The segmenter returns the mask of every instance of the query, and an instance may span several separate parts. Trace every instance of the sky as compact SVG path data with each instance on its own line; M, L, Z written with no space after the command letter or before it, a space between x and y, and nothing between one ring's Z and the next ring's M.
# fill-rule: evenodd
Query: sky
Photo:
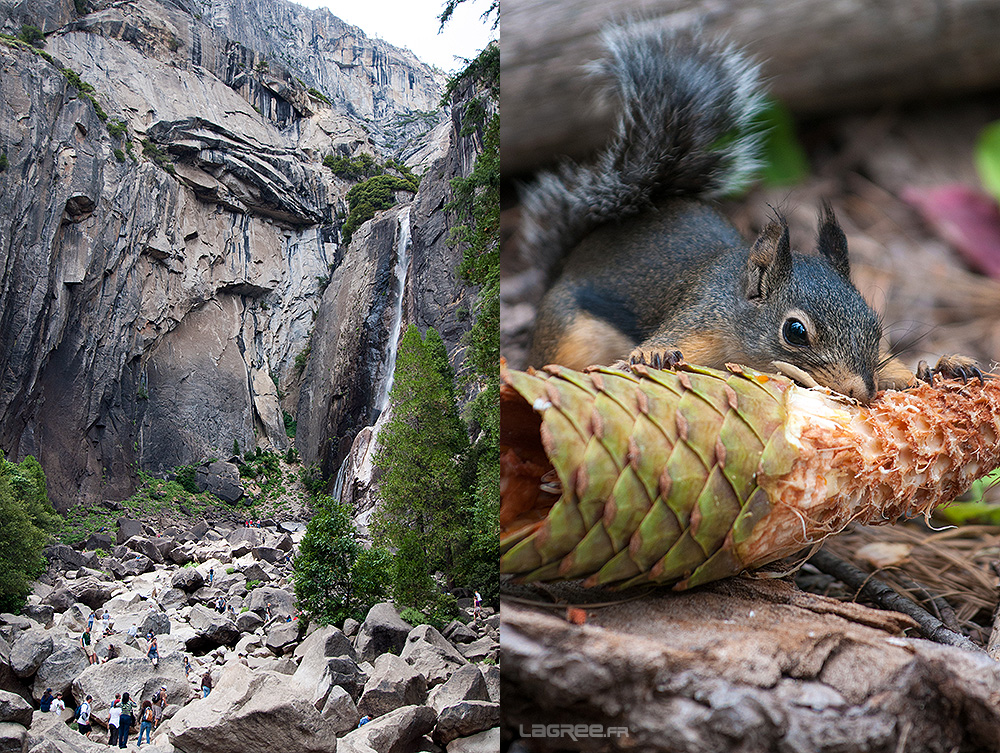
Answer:
M439 25L438 18L444 5L444 0L291 0L310 8L327 7L334 15L364 31L367 36L380 38L398 47L408 48L423 62L434 65L449 73L459 70L465 65L455 55L468 59L474 58L496 34L479 16L490 6L489 0L469 0L459 5L441 34L437 33Z

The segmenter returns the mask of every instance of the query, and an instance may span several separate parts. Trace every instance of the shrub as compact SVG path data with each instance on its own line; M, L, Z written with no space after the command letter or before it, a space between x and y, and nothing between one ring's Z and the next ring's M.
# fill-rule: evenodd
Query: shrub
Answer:
M175 174L175 169L167 154L156 144L147 138L142 141L143 147L143 155L150 159L163 169L172 174Z
M74 0L74 6L76 11L78 15L85 15L88 11L87 0Z
M295 359L295 368L297 375L301 376L305 368L311 353L311 342L306 348L297 355Z
M294 447L289 447L285 455L285 462L291 465L299 462L299 454L298 450ZM294 437L294 434L290 435Z
M21 27L18 37L22 42L40 48L45 46L45 37L43 32L36 26L26 24Z
M324 94L315 88L309 88L308 93L313 97L329 105L332 102Z
M122 119L114 119L109 122L107 126L108 133L115 139L120 139L127 134L127 125Z
M9 166L9 161L5 151L0 153L0 172L4 172Z
M359 226L373 217L377 211L387 209L393 206L395 202L394 191L401 190L416 192L413 182L397 176L384 174L375 176L352 187L346 195L350 209L347 220L342 229L345 243L349 243L354 232Z
M297 422L288 411L283 411L283 421L287 437L293 438L296 436L297 428ZM297 454L294 461L286 458L286 462L290 463L297 462Z
M249 592L257 588L261 585L262 581L256 580L247 581L246 588Z
M174 475L176 482L186 491L192 494L197 494L201 491L197 486L195 482L196 471L196 467L192 465L185 465L176 467Z
M119 148L113 149L113 152L115 157L118 162L126 162L126 156L123 150Z

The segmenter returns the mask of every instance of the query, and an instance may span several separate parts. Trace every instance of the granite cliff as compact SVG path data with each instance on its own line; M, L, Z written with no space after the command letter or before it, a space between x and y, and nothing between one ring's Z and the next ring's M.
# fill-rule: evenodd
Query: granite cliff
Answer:
M333 474L358 431L375 417L399 297L392 284L402 232L413 235L413 263L405 286L402 319L440 328L457 366L462 360L460 340L472 294L456 278L457 254L446 245L448 178L470 168L479 144L438 106L444 77L407 52L372 39L324 11L310 11L282 0L45 0L30 3L1 0L0 150L7 158L0 176L0 449L15 459L34 453L46 468L51 499L62 510L79 501L122 498L132 492L137 468L165 475L176 466L228 454L234 445L282 450L293 441L305 459ZM417 197L398 191L400 208L378 214L342 243L349 183L322 165L324 156L400 159L424 178ZM43 51L13 39L26 23L45 32ZM285 414L301 427L294 441L285 434Z

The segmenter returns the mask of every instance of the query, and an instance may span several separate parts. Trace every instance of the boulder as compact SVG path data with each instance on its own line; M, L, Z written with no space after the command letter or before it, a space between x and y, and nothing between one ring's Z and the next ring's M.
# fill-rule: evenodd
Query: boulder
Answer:
M477 633L466 625L457 620L453 620L442 632L443 636L453 643L470 643L476 640L478 637Z
M22 611L23 615L47 628L52 626L55 612L54 608L50 605L44 604L26 604Z
M89 694L93 696L93 711L98 718L105 718L116 693L127 691L138 701L150 698L162 686L166 686L168 703L186 703L191 696L190 684L184 674L181 653L163 654L156 668L146 657L124 657L86 667L72 682L73 698L79 700Z
M161 727L166 733L171 744L187 753L245 753L249 751L295 751L299 753L328 753L335 748L336 725L321 716L311 703L300 695L300 689L285 676L265 671L254 671L240 663L230 663L223 671L209 697L190 702Z
M274 544L274 547L284 552L291 552L293 548L293 542L290 536L286 534L281 536L280 536Z
M43 661L37 670L32 688L32 695L36 701L40 699L46 688L52 687L53 693L68 691L74 679L90 665L83 648L78 645L70 644L56 647L52 654Z
M67 608L59 617L57 621L59 626L71 632L83 632L88 622L88 619L93 610L81 604L74 603L71 607Z
M402 651L412 627L400 618L394 606L390 603L378 603L370 609L358 632L355 642L355 648L361 661L374 661L377 656L390 652L398 653Z
M433 627L429 625L419 625L410 631L400 656L413 666L415 670L426 678L430 687L444 682L460 667L467 663L466 658Z
M338 753L410 753L418 749L420 739L434 728L436 713L426 706L406 706L389 713L349 733L339 740L337 748Z
M263 619L255 612L248 611L238 614L235 620L236 627L242 633L252 633L263 625Z
M210 529L210 527L206 520L202 519L194 524L186 533L187 538L192 541L201 541L206 535Z
M287 622L282 622L275 625L268 630L265 642L266 647L277 655L281 655L286 647L290 646L298 641L300 624L297 620Z
M184 591L178 588L170 588L164 590L158 597L157 602L161 608L165 610L178 609L188 604L188 594Z
M92 576L88 576L67 582L67 588L74 597L74 601L85 604L92 609L98 609L110 600L114 584Z
M473 662L479 662L491 657L495 659L498 653L499 645L496 641L488 637L483 637L471 643L459 646L458 650L466 660Z
M24 753L27 749L27 728L21 724L10 722L0 722L0 753Z
M34 709L32 705L25 700L19 695L4 690L0 690L0 723L16 723L27 727L31 725L32 717Z
M141 521L124 517L117 520L118 530L116 536L116 544L123 544L134 536L142 536L144 531Z
M457 670L446 682L433 689L429 694L427 704L440 714L445 707L464 701L492 701L484 675L478 667L474 665L465 665Z
M174 588L178 588L188 593L195 592L204 585L204 578L200 572L194 567L182 567L175 571L171 578L171 584Z
M349 693L343 687L333 686L321 711L322 716L335 726L339 733L348 732L356 727L360 718L356 704Z
M354 619L349 617L344 620L342 631L348 638L352 638L357 635L360 628L360 623Z
M317 629L310 633L295 650L294 657L303 659L316 653L324 657L335 657L346 656L353 660L357 659L356 652L350 641L342 631L333 626L325 626Z
M164 560L160 551L150 539L142 536L133 536L125 542L125 546L132 551L140 553L147 557L155 564L162 564Z
M63 563L65 569L77 569L85 565L87 561L83 554L69 546L62 544L55 544L45 548L44 553L47 559L51 562L59 561Z
M489 692L490 700L499 703L501 699L500 684L500 670L498 665L489 665L481 667Z
M241 483L239 471L236 465L225 461L216 461L212 463L200 466L196 471L194 482L200 491L207 491L227 502L233 503L239 500L244 494L244 489Z
M247 582L256 581L259 583L268 583L271 579L269 575L259 563L255 562L253 564L243 569L242 574Z
M486 701L464 701L446 707L438 714L437 721L433 734L433 739L440 744L446 745L453 740L460 737L466 737L498 726L500 722L500 708L499 704Z
M177 546L166 553L165 557L175 564L183 566L193 561L192 553L183 547Z
M122 579L126 577L139 575L150 571L154 569L154 564L149 558L142 554L137 552L130 552L124 560L116 559L112 559L109 564L109 569L117 578Z
M500 727L495 727L489 730L467 737L458 738L447 745L447 753L495 753L500 750Z
M285 555L283 551L274 547L262 546L252 548L252 553L255 559L265 561L273 564L283 561Z
M188 619L190 625L197 635L186 643L187 650L198 653L223 645L232 646L240 638L240 632L231 618L197 603L191 610Z
M14 672L18 677L27 678L34 674L45 660L51 655L54 649L52 637L49 632L41 628L33 628L20 633L12 645L9 662Z
M391 653L385 653L375 660L373 671L366 683L358 703L358 712L376 719L400 707L424 703L427 695L427 683L425 678L403 659Z
M294 595L291 589L285 589L266 586L262 586L251 591L247 604L250 611L254 611L263 616L266 612L267 604L271 605L272 617L279 617L294 616Z
M277 524L277 528L281 531L288 533L295 533L305 531L306 525L300 522L288 521L283 521Z
M162 635L169 634L171 630L171 622L168 616L163 612L155 610L151 610L145 616L139 626L138 634L145 636L151 631L156 635Z
M102 550L105 552L110 552L116 544L115 540L111 535L103 533L92 533L84 543L83 547L85 551L91 551Z

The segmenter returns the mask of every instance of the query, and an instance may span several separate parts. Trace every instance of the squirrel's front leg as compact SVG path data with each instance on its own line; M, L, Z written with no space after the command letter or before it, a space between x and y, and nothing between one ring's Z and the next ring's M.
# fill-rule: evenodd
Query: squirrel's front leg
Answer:
M644 365L655 369L668 370L674 369L685 360L680 350L669 347L643 345L633 349L627 358L614 363L612 368L620 370L628 370L635 365Z
M935 367L930 368L925 361L919 362L916 375L897 358L889 358L878 372L878 390L892 389L901 390L918 386L922 381L932 385L934 375L941 375L944 379L953 378L960 379L964 382L973 378L984 379L983 374L975 360L971 357L959 355L948 355L940 358Z

